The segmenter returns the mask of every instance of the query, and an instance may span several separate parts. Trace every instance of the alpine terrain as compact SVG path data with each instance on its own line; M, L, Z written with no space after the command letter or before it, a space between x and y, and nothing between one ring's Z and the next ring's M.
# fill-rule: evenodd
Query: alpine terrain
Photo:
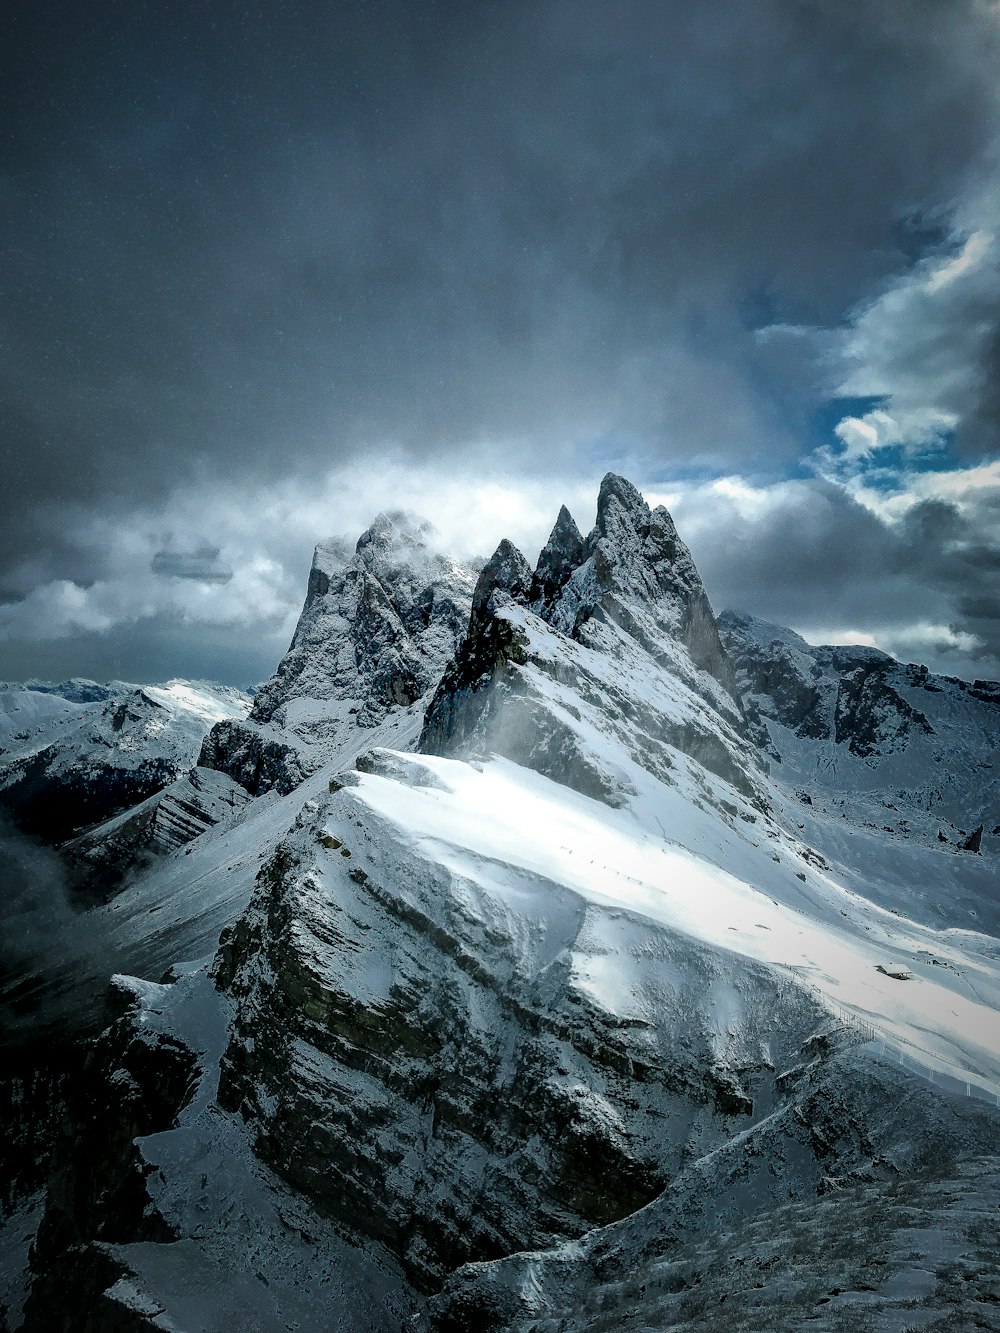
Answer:
M445 556L430 525L401 513L381 514L355 544L319 544L295 638L273 677L252 696L208 684L9 686L0 691L0 798L8 831L0 1113L3 1117L0 1330L89 1333L465 1330L960 1330L1000 1328L1000 684L940 677L869 648L812 646L790 630L713 607L674 521L620 476L606 476L589 536L563 507L534 566L509 541L472 566Z

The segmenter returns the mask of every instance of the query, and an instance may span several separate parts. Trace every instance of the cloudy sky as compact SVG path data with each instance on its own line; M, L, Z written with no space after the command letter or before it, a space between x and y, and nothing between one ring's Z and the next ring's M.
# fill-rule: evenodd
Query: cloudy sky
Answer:
M291 633L316 539L359 532L380 508L408 506L430 516L454 550L486 553L506 534L534 555L563 499L588 524L602 473L614 468L669 505L703 570L714 604L751 610L821 640L869 642L958 675L1000 676L1000 162L1000 6L987 0L536 0L384 2L37 0L8 7L0 73L0 339L0 434L6 515L0 533L0 676L163 678L177 673L249 683L270 674Z

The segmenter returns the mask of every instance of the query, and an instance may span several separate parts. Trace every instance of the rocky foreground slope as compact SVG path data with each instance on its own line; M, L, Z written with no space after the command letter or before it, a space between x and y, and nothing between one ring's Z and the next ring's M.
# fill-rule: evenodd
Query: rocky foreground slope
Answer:
M997 727L990 687L941 687L924 710L903 689L906 668L842 660L732 616L717 624L695 567L668 514L613 475L601 485L596 526L585 539L564 509L534 568L506 541L477 576L431 554L419 526L379 519L354 552L318 551L300 631L248 725L217 727L206 748L246 799L92 915L141 979L118 977L111 1022L73 1081L44 1196L20 1194L5 1232L10 1326L30 1330L808 1328L996 1328L1000 949L995 933L996 847L962 850L950 818L996 808L989 762ZM935 802L925 764L945 772L951 746L976 770ZM276 761L284 779L246 780L255 737ZM867 827L873 801L897 803L892 829Z

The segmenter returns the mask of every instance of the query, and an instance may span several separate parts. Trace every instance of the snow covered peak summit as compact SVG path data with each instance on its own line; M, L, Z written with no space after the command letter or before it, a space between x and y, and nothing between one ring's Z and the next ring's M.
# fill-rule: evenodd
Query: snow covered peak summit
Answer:
M585 542L564 506L533 573L519 551L505 540L481 573L467 634L428 708L420 746L429 753L497 752L584 791L615 803L630 784L624 773L632 761L664 778L675 766L674 749L749 794L759 761L749 745L735 679L698 572L666 509L650 510L640 493L625 479L610 473L601 485L597 524ZM623 748L623 766L615 776L608 764L611 732Z
M205 744L200 763L227 773L255 796L269 790L288 791L317 766L365 741L407 747L418 735L425 695L435 686L466 625L476 578L475 568L438 552L434 529L426 520L398 511L379 514L353 547L337 538L316 545L305 601L290 647L273 677L257 693L248 722L216 727Z
M352 557L342 543L328 542L316 547L308 593L291 645L275 676L257 694L251 716L254 722L293 725L290 707L296 700L349 700L374 723L391 707L410 705L434 683L465 621L474 579L471 568L433 550L429 542L434 530L428 522L400 512L380 514L358 540Z
M723 648L701 577L667 510L661 506L651 510L637 489L623 477L608 473L600 489L596 524L586 543L588 558L578 566L553 604L549 622L562 631L575 635L582 622L596 615L619 623L655 653L659 641L665 637L682 643L695 667L712 675L735 701L739 699L734 673Z

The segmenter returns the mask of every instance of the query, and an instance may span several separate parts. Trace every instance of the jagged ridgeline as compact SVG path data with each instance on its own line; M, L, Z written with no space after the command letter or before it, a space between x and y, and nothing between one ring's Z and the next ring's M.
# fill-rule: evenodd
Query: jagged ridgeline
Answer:
M669 516L618 475L606 476L587 537L563 507L534 567L506 540L487 561L454 561L426 522L395 512L379 516L355 544L320 543L291 647L251 705L205 720L198 750L139 803L74 834L71 854L116 880L113 900L85 915L113 945L117 971L102 1034L86 1048L50 1046L2 1086L12 1180L0 1242L0 1329L104 1333L464 1330L853 1329L991 1327L995 1313L1000 1064L997 872L1000 688L940 678L867 649L815 648L790 631L729 612L716 619L691 555Z
M588 794L619 803L629 784L608 766L608 733L635 761L668 782L679 750L748 795L754 795L758 758L752 748L733 669L721 640L702 580L665 507L650 508L630 481L610 473L600 487L596 526L585 541L564 506L533 571L513 544L504 540L480 574L474 594L468 632L454 661L448 666L427 712L419 747L427 753L472 755L499 753Z

